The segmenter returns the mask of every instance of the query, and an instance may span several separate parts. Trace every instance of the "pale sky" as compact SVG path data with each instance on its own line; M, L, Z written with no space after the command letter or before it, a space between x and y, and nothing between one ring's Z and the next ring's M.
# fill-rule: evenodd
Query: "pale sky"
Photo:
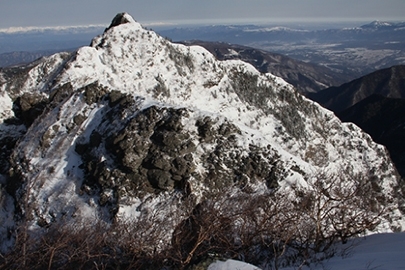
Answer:
M132 15L134 19L143 24L147 24L159 22L164 23L190 23L195 22L208 24L221 22L225 23L268 22L310 21L371 21L376 20L399 21L405 21L405 0L120 0L116 1L112 0L0 0L0 28L17 27L71 26L76 25L101 24L108 25L117 13L125 11Z

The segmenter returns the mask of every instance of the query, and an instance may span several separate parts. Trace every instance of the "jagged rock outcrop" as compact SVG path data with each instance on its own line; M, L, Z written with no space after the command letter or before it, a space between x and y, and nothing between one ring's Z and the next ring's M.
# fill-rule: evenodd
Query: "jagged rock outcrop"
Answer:
M110 25L106 30L110 29L121 24L130 23L134 21L129 17L127 16L125 12L124 12L116 15L113 19Z

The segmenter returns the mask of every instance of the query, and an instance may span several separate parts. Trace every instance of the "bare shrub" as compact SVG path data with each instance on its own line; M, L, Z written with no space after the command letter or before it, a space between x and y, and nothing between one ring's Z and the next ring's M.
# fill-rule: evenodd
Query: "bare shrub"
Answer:
M16 245L12 251L0 257L0 269L7 269L53 269L70 269L75 268L98 269L184 269L208 260L234 258L258 265L265 269L276 269L289 265L300 267L306 264L318 263L322 260L337 254L336 243L340 241L344 243L350 238L376 228L388 210L387 201L379 188L379 184L364 177L353 175L350 178L322 173L318 173L307 180L308 187L292 187L292 194L275 193L268 190L258 194L247 194L231 189L223 193L213 194L196 205L192 198L184 198L174 205L173 201L155 205L153 209L145 209L133 220L115 220L112 224L99 221L92 224L85 222L52 224L42 235L28 232L28 226L22 226L16 237ZM350 250L350 247L344 246L344 250Z
M348 174L332 175L323 172L319 172L307 180L308 187L303 188L293 187L295 198L292 202L292 207L290 212L295 213L296 217L294 221L297 229L292 242L289 244L291 253L295 261L301 261L307 263L317 263L326 258L331 257L339 253L335 244L340 241L344 244L351 238L362 235L367 231L373 231L383 221L385 216L389 210L388 204L388 200L384 195L379 188L375 188L380 185L372 181L372 179L359 175ZM343 249L350 249L350 247L346 247Z

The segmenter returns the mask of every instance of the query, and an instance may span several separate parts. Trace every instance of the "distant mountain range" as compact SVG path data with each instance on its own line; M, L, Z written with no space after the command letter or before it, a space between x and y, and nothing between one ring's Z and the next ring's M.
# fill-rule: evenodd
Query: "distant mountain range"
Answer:
M366 98L375 94L390 98L405 98L405 65L400 65L376 71L372 73L344 84L340 86L327 88L317 93L313 93L306 95L311 99L321 104L325 107L338 113L345 110Z
M346 75L354 79L380 69L405 63L405 23L375 22L357 27L317 30L309 30L301 28L277 27L267 27L252 25L237 25L227 26L219 25L200 27L177 28L161 31L159 33L176 41L189 40L219 41L244 45L288 56L294 59L325 66L335 71Z
M17 51L6 53L0 54L0 68L10 66L29 63L34 61L42 57L51 55L61 51L62 50L42 50L38 51ZM62 51L71 51L71 52L77 49L78 48L73 48L75 49L65 49Z
M82 46L89 45L88 43L91 38L102 33L105 27L101 26L84 26L82 27L57 27L35 28L16 28L0 30L0 55L5 53L16 52L50 51L63 51L72 48L78 48ZM0 66L5 66L1 60L0 58Z

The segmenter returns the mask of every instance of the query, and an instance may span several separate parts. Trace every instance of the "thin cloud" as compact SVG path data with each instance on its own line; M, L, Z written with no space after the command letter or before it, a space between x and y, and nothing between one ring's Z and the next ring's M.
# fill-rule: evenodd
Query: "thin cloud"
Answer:
M183 21L217 22L224 21L229 22L262 20L275 21L300 21L354 20L363 21L379 19L384 20L405 20L405 0L366 0L362 1L344 0L327 1L323 0L254 0L250 1L242 0L170 0L123 0L119 1L103 0L74 0L68 1L40 0L36 1L28 0L2 0L0 12L0 28L38 26L59 26L76 24L80 25L108 23L116 13L124 11L128 12L139 22L149 24L156 22L163 24L177 23Z

